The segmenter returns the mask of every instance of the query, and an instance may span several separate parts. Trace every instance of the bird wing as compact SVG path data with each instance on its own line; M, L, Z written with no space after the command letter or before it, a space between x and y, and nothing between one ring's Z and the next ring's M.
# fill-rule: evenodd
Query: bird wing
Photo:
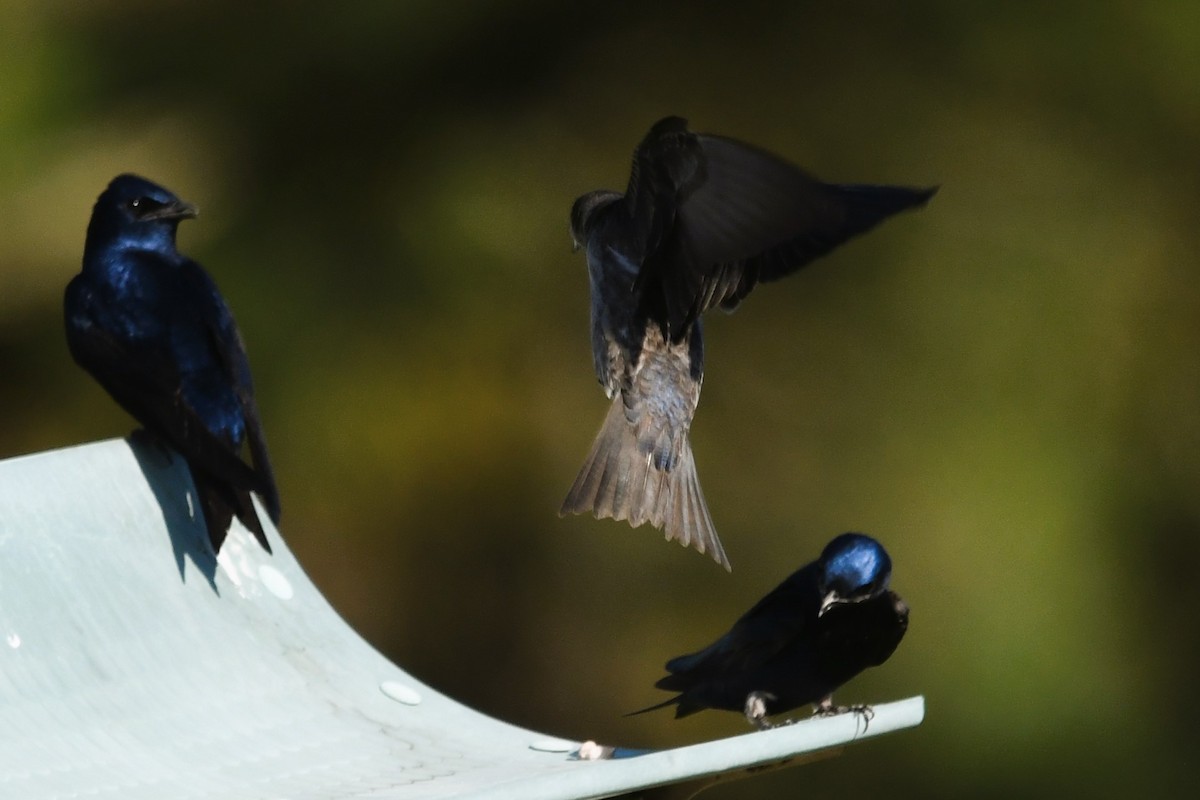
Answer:
M761 599L733 625L729 631L705 649L672 659L665 667L671 674L659 681L657 687L681 692L697 680L704 680L711 676L725 676L749 671L761 666L807 631L815 619L820 600L817 588L817 568L814 563L799 570Z
M900 211L924 204L937 190L889 186L827 184L762 149L728 138L687 132L685 121L672 117L657 124L639 147L627 199L647 243L639 283L643 287L648 311L677 338L698 315L718 304L730 311L760 282L782 278Z
M591 338L594 368L598 380L607 395L611 399L620 389L624 374L624 356L620 344L607 333L604 320L593 312L591 323Z
M212 430L208 421L182 388L183 378L179 358L169 328L191 319L191 315L156 312L151 304L134 302L117 304L96 302L92 288L81 274L72 281L67 290L67 305L75 321L67 326L68 344L75 359L107 390L120 405L155 435L164 439L189 460L214 475L221 476L240 489L256 489L260 481L251 468L239 459L229 436ZM150 265L146 274L154 275L161 265ZM129 259L150 257L130 254Z
M633 239L643 257L651 257L666 246L674 228L681 196L702 179L703 157L697 137L688 130L686 120L676 117L667 117L655 124L635 150L630 179L625 195L626 208L633 225Z
M255 399L251 372L243 341L230 310L211 279L198 264L189 260L182 269L190 285L186 290L189 297L201 298L191 323L204 328L214 364L219 365L228 386L233 389L257 477L253 489L259 492L273 521L278 524L280 513L280 502L259 413Z

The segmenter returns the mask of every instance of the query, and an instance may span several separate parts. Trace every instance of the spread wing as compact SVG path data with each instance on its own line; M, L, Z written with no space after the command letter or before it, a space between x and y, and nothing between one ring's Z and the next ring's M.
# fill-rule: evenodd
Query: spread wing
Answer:
M689 133L683 120L670 117L654 126L635 154L633 175L626 199L645 243L642 273L639 278L648 311L677 338L698 315L717 304L730 311L760 282L782 278L900 211L923 205L937 190L890 186L827 184L760 148L720 136Z

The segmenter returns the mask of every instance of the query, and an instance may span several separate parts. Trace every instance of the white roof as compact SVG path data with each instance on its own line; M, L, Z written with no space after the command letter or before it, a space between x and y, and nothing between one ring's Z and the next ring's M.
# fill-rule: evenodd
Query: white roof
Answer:
M848 714L666 751L621 750L603 760L580 759L580 742L558 739L484 716L419 682L379 654L344 623L310 582L275 529L267 529L275 554L267 555L237 523L215 562L201 523L189 513L190 478L182 460L136 439L107 441L0 462L0 797L175 800L186 798L324 800L335 798L600 798L649 787L731 774L921 723L923 698L878 706L866 731L858 715Z

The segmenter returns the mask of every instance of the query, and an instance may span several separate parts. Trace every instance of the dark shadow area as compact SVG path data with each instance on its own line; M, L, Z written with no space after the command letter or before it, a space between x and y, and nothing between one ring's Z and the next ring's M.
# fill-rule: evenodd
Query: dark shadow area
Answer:
M691 800L707 790L720 784L729 784L746 778L834 758L843 752L844 747L838 746L829 749L812 752L778 762L765 764L719 775L700 778L646 789L620 795L613 800ZM656 751L644 750L626 750L622 748L615 748L611 758L628 758L647 754Z
M215 580L217 561L208 543L206 529L198 510L189 470L183 458L162 445L141 428L128 435L126 440L161 508L165 525L170 536L176 563L181 579L186 582L185 559L189 559L204 578L215 593L220 595Z
M1195 566L1200 560L1200 518L1185 498L1160 495L1128 508L1124 561L1129 567L1128 583L1121 594L1139 622L1125 647L1132 653L1154 653L1157 643L1169 643L1167 649L1181 657L1147 663L1147 683L1152 687L1148 704L1154 707L1156 724L1182 739L1187 736L1200 707L1200 692L1194 679L1194 667L1200 648L1200 625L1196 625L1196 614L1200 604L1200 582L1195 581Z

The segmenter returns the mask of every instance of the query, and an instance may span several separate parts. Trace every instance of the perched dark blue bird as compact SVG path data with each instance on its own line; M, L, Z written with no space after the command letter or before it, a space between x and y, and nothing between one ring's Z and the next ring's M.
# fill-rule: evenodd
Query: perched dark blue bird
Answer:
M195 262L177 251L175 239L179 221L196 216L196 209L157 184L126 173L115 178L97 200L88 226L81 273L72 279L65 292L66 337L72 357L156 439L180 453L188 463L212 546L218 553L235 515L269 553L270 549L249 493L258 492L272 520L278 522L281 507L256 405L248 360L234 318L209 275ZM242 459L243 444L248 442L253 467Z
M689 132L684 119L668 117L655 124L635 152L627 191L594 191L577 198L571 211L571 232L576 248L585 248L590 280L592 348L596 375L612 402L608 415L560 511L626 520L635 527L648 522L685 546L690 545L730 568L697 479L688 433L700 393L704 369L700 314L716 305L731 312L759 282L780 279L898 212L923 205L937 190L888 186L826 184L761 149L728 138Z
M675 697L635 713L676 705L676 719L709 708L742 712L750 723L762 728L771 727L765 718L813 703L819 715L850 710L832 705L832 692L868 667L880 665L890 657L907 631L908 607L900 597L888 589L892 562L883 547L871 537L858 533L845 533L831 540L817 560L801 568L763 598L725 634L703 650L672 659L665 665L670 674L656 682L658 688L679 693Z

